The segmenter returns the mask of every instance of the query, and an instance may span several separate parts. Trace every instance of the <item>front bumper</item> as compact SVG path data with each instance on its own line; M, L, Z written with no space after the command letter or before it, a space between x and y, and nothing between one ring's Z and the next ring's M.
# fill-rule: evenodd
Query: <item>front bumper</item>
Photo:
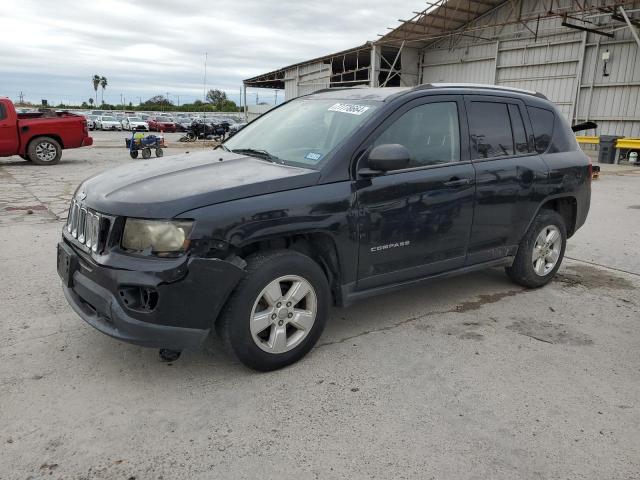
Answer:
M126 266L127 255L115 254L118 258L110 259L111 264L118 264L118 268L98 264L90 256L65 241L58 243L58 271L63 281L63 290L66 298L72 308L82 319L101 332L123 341L141 346L179 350L198 348L208 335L226 299L245 272L231 263L222 260L198 258L166 259L167 267L162 269L162 259L131 259L130 264ZM152 309L142 309L131 301L137 289L150 289L158 294Z

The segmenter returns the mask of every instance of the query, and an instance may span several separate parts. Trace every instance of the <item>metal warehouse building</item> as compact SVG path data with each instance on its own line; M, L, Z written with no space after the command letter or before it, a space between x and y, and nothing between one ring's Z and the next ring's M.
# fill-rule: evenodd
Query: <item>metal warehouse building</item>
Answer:
M425 11L417 12L377 40L350 49L285 67L244 81L245 87L284 89L286 100L322 89L362 85L375 86L412 86L424 83L449 82L486 83L539 91L557 104L572 123L590 120L599 124L598 133L640 137L640 1L524 0L440 0L432 2Z

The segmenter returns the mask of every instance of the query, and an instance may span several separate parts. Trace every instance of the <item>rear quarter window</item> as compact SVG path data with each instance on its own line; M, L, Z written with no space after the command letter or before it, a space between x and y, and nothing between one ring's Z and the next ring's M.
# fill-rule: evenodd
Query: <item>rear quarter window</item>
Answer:
M7 117L6 110L4 104L0 103L0 120L2 120L6 118Z
M555 116L553 112L545 109L529 106L527 108L532 125L534 137L535 152L542 153L546 152L551 144L554 128L554 120Z

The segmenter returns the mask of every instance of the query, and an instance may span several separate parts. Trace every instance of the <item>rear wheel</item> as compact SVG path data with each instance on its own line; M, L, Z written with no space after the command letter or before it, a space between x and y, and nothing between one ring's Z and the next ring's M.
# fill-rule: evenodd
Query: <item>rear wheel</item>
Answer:
M266 253L259 253L248 259L247 274L231 295L216 325L217 330L228 350L245 365L256 370L267 371L278 369L295 362L301 358L315 345L321 334L328 316L330 295L327 279L319 265L307 256L293 251L280 250Z
M137 159L138 157L138 151L136 150L132 150L131 152L130 150L130 155L132 159Z
M162 157L163 155L163 149L161 148L156 148L155 152L157 157Z
M57 164L60 160L62 153L62 149L59 143L51 137L39 137L31 141L27 150L29 157L34 164L41 165L50 165Z
M512 266L506 268L507 275L517 284L530 288L536 288L546 285L553 278L560 266L564 255L566 244L566 226L563 218L557 211L543 209L537 215L519 246L517 255Z
M149 159L151 156L151 151L149 148L146 148L142 149L142 158L147 159Z

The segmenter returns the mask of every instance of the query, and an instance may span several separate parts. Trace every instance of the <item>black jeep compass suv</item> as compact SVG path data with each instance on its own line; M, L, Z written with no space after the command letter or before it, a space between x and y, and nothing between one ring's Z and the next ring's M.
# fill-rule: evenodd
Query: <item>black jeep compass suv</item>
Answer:
M332 304L341 305L428 279L502 265L516 283L533 288L548 284L560 266L567 240L585 222L590 202L591 165L559 110L541 94L528 91L479 85L426 84L413 88L366 88L332 89L294 99L258 118L215 150L135 163L94 176L81 184L74 195L58 252L58 268L70 306L87 322L104 333L135 344L177 351L197 347L214 328L241 362L254 369L269 370L287 365L303 357L320 337Z

